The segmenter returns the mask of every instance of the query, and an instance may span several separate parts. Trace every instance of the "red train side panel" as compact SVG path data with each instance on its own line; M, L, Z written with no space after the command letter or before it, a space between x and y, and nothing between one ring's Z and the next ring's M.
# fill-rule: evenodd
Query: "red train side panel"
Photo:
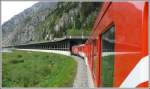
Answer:
M130 87L128 88L137 87L148 87L148 75L149 71L148 64L148 2L138 1L131 1L129 2L108 2L104 3L100 13L99 14L96 21L91 34L89 38L85 44L84 45L76 46L77 50L79 51L75 53L83 52L87 59L91 73L95 86L100 87L98 86L105 87ZM107 81L107 80L111 80L112 81ZM108 69L108 71L105 70Z

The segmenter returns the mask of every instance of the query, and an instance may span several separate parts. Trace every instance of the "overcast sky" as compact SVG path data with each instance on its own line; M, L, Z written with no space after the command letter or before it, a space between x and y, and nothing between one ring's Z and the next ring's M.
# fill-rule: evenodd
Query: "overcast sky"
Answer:
M2 1L1 6L2 4L1 11L1 16L2 14L1 21L2 19L1 24L2 24L7 21L15 15L19 14L21 12L25 9L30 7L34 4L38 2L36 1Z

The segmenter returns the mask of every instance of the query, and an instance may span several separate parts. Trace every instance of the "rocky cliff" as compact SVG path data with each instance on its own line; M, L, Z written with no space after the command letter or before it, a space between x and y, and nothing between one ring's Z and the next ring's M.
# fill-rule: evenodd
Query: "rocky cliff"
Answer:
M89 35L90 32L94 23L96 17L102 4L103 3L93 2L47 2L40 2L36 4L29 8L28 8L19 14L10 19L9 21L5 22L2 26L2 34L3 46L13 45L17 45L26 43L43 41L50 40L56 37L61 37L69 35Z

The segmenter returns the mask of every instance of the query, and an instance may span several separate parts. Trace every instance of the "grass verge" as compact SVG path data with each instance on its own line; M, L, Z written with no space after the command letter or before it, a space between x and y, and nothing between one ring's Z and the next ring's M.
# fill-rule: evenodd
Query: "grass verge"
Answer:
M5 87L72 87L74 79L76 72L77 65L75 61L74 61L72 57L57 54L37 52L18 51L16 51L16 50L11 53L3 53L2 55L3 60L2 65L3 65L2 72L2 86Z

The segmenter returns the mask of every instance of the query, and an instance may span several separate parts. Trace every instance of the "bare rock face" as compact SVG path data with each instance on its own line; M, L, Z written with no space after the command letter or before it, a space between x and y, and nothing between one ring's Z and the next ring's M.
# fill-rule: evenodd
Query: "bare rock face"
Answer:
M2 45L4 46L15 45L24 44L32 42L36 42L50 40L56 37L62 37L66 35L74 35L75 31L82 32L79 30L83 30L92 29L95 19L99 11L100 7L103 4L99 2L84 2L86 3L80 2L40 2L38 3L37 3L31 7L25 10L19 14L15 16L8 21L3 24L2 27ZM70 30L71 28L71 32Z
M34 31L36 27L40 22L44 21L46 17L49 13L49 12L55 8L57 3L53 2L41 2L37 3L31 7L25 10L19 14L15 16L8 21L3 24L2 27L2 37L3 43L2 41L3 46L14 45L20 44L23 43L27 43L33 40L34 38L35 40L33 33L34 35Z

